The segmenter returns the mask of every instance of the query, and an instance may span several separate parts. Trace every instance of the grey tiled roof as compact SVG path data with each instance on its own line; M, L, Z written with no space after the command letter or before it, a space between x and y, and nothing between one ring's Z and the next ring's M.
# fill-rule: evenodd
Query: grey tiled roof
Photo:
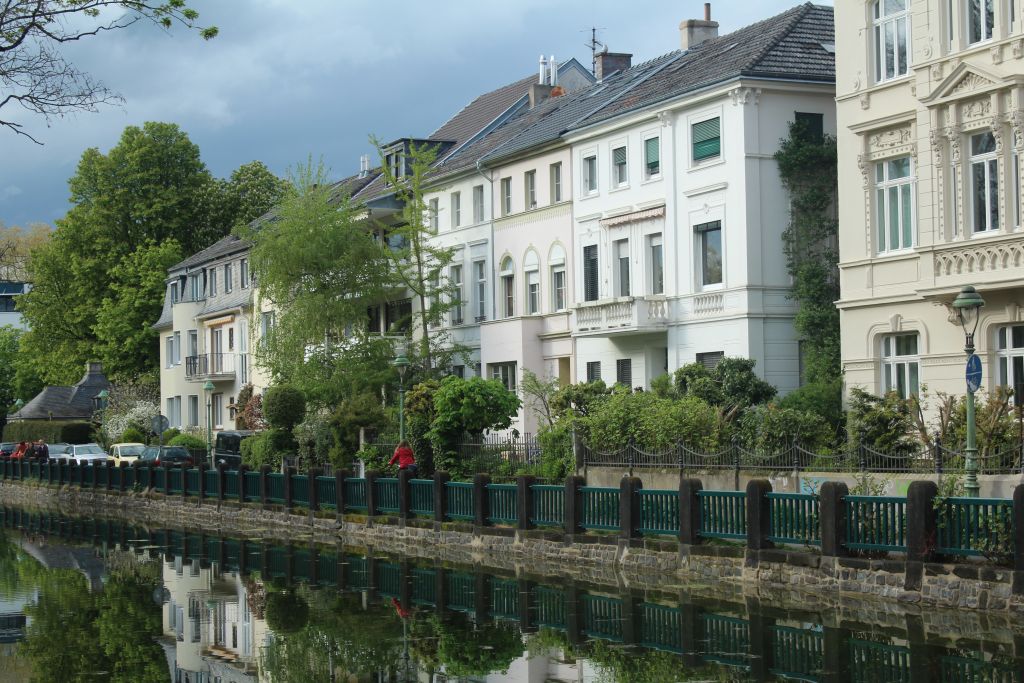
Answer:
M208 247L192 255L170 268L171 271L183 269L198 265L235 253L248 250L250 243L234 235L227 235Z
M73 386L47 386L17 412L8 417L12 420L83 419L90 419L94 411L93 399L104 389L109 389L110 384L100 368L89 368L79 382Z
M204 316L249 305L251 302L252 288L243 288L237 287L229 293L222 293L205 300L203 308L199 311L198 316Z
M835 58L821 44L834 42L833 8L805 3L775 16L701 44L684 53L675 62L647 81L580 121L577 127L589 125L668 100L690 92L741 76L778 78L835 83Z

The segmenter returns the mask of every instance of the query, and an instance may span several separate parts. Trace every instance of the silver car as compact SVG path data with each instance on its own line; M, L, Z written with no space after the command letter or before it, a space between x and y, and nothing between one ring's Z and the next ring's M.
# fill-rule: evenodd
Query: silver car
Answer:
M94 443L88 444L78 444L68 446L66 452L58 457L65 459L74 460L91 463L104 463L108 458L108 454L98 445Z

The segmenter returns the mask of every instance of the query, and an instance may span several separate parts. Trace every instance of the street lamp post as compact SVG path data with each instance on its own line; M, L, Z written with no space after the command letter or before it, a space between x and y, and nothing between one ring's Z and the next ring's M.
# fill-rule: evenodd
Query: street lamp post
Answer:
M952 304L965 335L965 352L967 356L967 387L966 403L967 441L965 451L965 496L978 498L979 488L977 477L978 466L977 459L975 406L975 392L980 382L980 362L976 360L974 339L980 319L980 311L985 302L973 286L968 285L963 287Z
M213 464L212 455L212 394L214 386L211 380L207 380L203 385L203 389L207 400L206 404L207 410L207 462L212 465Z
M404 441L404 378L410 363L409 359L403 354L398 355L392 362L393 367L398 371L400 380L399 397L399 440Z

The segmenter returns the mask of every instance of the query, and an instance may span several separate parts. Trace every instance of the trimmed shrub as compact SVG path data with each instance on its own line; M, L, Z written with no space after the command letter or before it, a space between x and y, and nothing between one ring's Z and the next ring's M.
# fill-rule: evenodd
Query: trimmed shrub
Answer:
M180 429L174 428L169 428L163 432L161 439L162 443L167 444L173 439L181 434Z
M167 445L172 446L180 446L192 449L203 449L207 448L207 442L200 438L190 434L179 434L167 442Z
M146 443L147 439L145 434L140 430L134 427L128 427L120 436L120 442L125 443L137 442L138 443Z
M290 433L279 430L272 429L246 438L241 441L240 448L242 462L254 469L267 465L274 469L281 467L284 457L290 456L295 453L295 443Z
M263 396L263 416L269 426L279 430L290 431L304 419L306 412L306 399L301 391L291 386L285 385L269 387Z
M91 423L85 422L56 421L23 421L7 423L3 430L3 440L16 442L23 441L33 441L41 438L48 443L68 443L75 444L88 443L93 440Z

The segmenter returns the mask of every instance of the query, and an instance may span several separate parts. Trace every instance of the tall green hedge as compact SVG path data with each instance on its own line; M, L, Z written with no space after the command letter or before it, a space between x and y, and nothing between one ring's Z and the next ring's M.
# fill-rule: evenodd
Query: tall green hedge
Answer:
M21 421L8 423L3 430L3 440L7 442L34 441L41 438L48 443L67 443L76 444L87 443L93 441L92 426L89 422L65 421L41 421Z

